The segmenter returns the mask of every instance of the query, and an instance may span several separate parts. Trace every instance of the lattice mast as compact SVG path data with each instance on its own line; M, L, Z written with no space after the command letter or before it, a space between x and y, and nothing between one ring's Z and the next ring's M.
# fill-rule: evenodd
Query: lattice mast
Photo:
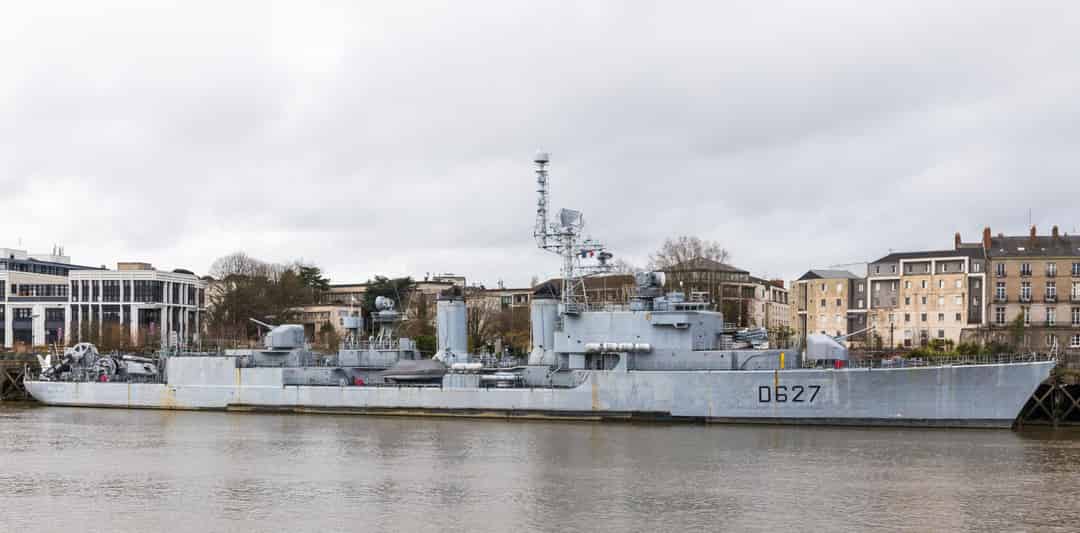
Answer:
M550 160L549 153L539 151L534 158L538 198L534 235L538 248L561 255L563 261L561 273L562 283L561 299L564 313L575 314L585 307L587 300L583 277L587 272L610 271L609 261L613 255L606 251L603 244L588 238L582 238L581 233L584 227L584 218L580 211L565 209L559 210L557 222L548 222L549 196L549 186L548 165ZM599 262L595 265L582 265L585 258L594 258Z

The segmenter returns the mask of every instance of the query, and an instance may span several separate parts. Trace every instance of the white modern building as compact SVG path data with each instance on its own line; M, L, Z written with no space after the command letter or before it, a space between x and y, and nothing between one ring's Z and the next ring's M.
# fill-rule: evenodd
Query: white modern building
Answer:
M207 282L184 270L164 271L156 270L150 263L118 263L116 270L74 270L70 272L70 301L69 316L72 339L78 341L102 338L110 332L120 331L127 335L132 344L144 344L154 339L166 340L170 343L192 344L199 340L205 312Z
M71 264L70 258L64 255L62 249L55 249L49 254L35 254L19 249L0 248L0 346L9 350L19 343L29 346L64 342L68 319L69 286L68 281L70 272L92 268Z

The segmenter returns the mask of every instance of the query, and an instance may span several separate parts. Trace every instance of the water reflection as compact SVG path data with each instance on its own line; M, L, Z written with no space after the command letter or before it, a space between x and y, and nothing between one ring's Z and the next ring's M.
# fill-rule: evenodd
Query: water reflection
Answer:
M1029 430L1024 432L554 423L331 416L267 415L15 407L0 407L0 502L6 530L97 529L115 531L300 530L478 530L643 531L700 529L759 530L781 523L822 530L908 529L1068 529L1080 519L1074 496L1080 491L1080 431Z

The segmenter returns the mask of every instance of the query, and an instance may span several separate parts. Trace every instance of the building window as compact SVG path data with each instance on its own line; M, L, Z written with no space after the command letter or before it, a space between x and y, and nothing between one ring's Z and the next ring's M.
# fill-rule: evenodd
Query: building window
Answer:
M995 307L995 323L999 325L1004 325L1006 322L1006 307Z
M836 287L836 291L839 295L840 294L843 292L843 283L837 283Z
M926 305L927 303L927 297L922 295L921 300L922 305Z
M838 298L836 300L836 307L841 307L842 305L842 299Z
M943 281L945 280L939 280L939 281L938 285L939 289L944 289L945 282Z
M1071 340L1070 347L1075 348L1080 348L1080 334L1079 334L1071 336Z
M955 288L959 289L962 288L962 280L958 279L955 282Z
M822 283L821 286L821 292L826 292L827 290L826 284L824 283Z
M896 265L891 265L891 273L896 273Z
M954 305L962 305L963 303L963 297L961 296L955 296L954 299Z
M972 264L972 272L977 272L975 273L981 272L981 263L977 262L976 262Z
M1030 263L1022 263L1021 266L1020 271L1020 275L1023 276L1031 276L1032 272Z
M890 323L893 323L895 318L895 316L892 312L888 315L888 319ZM1080 311L1080 309L1077 310Z
M1052 281L1048 281L1046 285L1046 297L1048 301L1056 301L1057 294L1056 293L1056 282Z
M998 263L995 265L996 271L996 275L999 277L1005 277L1006 275L1006 267L1005 263Z
M937 318L937 319L939 322L943 322L945 318L945 317L944 313L938 313Z
M942 272L948 272L948 265L947 263L943 263L942 266Z
M1046 309L1046 322L1047 326L1051 326L1051 327L1056 325L1056 309L1052 307Z
M1076 326L1080 326L1080 307L1074 307L1071 311L1072 320L1071 321L1072 325Z
M905 313L904 316L904 321L906 322L910 322L911 318L911 317L910 313Z
M857 301L857 308L859 308L860 309L864 307L863 302L865 302L861 299L860 299L858 300Z
M905 305L910 305L911 303L911 298L909 297L905 297Z
M959 322L962 321L962 314L960 313L955 313L955 321Z
M1023 315L1023 322L1025 326L1030 325L1031 321L1031 311L1030 307L1022 307Z
M927 322L927 313L923 312L925 313L921 313L920 316L921 322Z
M940 339L944 339L945 337L945 332L943 329L939 329L937 333L938 333L938 338Z
M828 305L827 304L825 299L821 299L820 303L820 307L823 308L824 308Z
M1072 263L1072 276L1075 277L1080 277L1080 263Z
M1004 301L1006 297L1006 282L997 282L995 292L995 298L1000 301Z
M922 280L921 284L921 288L924 289L926 289L928 284L927 285L927 280Z
M1021 292L1020 297L1022 301L1031 301L1031 282L1022 282L1021 287Z
M910 289L911 287L911 282L909 281L905 281L905 289Z
M1057 272L1057 264L1049 261L1046 265L1046 274L1048 277L1052 277L1056 276Z
M1046 346L1050 348L1056 347L1058 343L1056 336L1052 335L1048 335L1046 339Z
M938 306L939 308L944 306L945 300L946 299L942 296L939 296L938 299Z

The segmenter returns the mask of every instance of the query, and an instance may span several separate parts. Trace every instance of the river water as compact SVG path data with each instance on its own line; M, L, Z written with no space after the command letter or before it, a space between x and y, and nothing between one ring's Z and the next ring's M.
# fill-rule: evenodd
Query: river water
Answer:
M453 419L139 411L0 406L0 528L4 531L522 531L843 530L1075 530L1080 522L1080 430L1038 431L939 430L522 422Z

